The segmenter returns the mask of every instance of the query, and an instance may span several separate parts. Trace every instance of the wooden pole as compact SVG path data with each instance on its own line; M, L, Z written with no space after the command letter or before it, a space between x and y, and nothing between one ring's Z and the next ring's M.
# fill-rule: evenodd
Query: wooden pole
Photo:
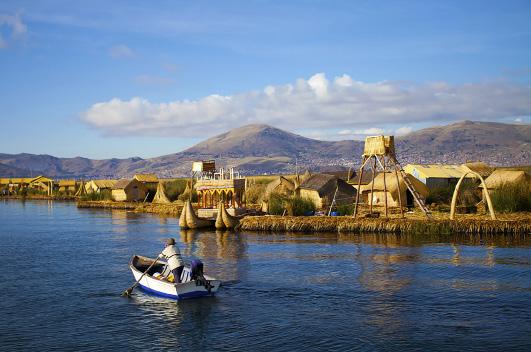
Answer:
M357 214L359 200L359 196L361 191L361 183L363 175L364 168L368 160L364 155L362 165L360 168L360 173L358 181L358 187L356 197L354 212L353 217L356 218Z
M385 203L384 201L385 207L385 217L388 218L388 206L387 193L386 178L385 161L385 157L382 157L383 161L383 165L382 166L383 170L383 174L384 192L384 197Z
M373 155L370 157L373 158L372 172L371 191L370 206L369 213L372 214L373 204L373 200L374 184L376 165L376 157L377 156Z
M394 169L396 180L398 192L398 200L400 212L401 219L402 218L404 217L402 205L401 200L401 192L399 180L397 168L397 166L398 165L394 164L395 168Z

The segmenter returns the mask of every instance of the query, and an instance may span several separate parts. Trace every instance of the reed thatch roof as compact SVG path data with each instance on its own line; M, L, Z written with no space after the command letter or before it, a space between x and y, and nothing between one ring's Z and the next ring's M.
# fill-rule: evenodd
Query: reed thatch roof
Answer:
M398 192L398 186L396 181L396 177L394 172L386 172L386 181L387 191L391 193L395 199ZM426 197L429 192L429 190L427 186L419 180L409 174L406 174L407 179L409 180L415 189L421 196ZM374 180L374 191L384 191L384 173L382 172L377 175ZM404 193L407 187L401 174L399 172L398 177L399 177L400 189ZM372 181L370 183L362 187L361 186L362 193L366 193L371 191L371 187Z
M528 177L524 171L518 170L512 170L496 169L490 176L485 179L485 182L487 189L493 189L498 188L505 184L514 184L527 181Z
M112 187L113 190L124 189L127 187L132 180L126 179L121 179L117 181Z
M105 179L101 179L103 180L92 180L87 183L93 183L97 188L102 189L110 189L114 186L117 181L118 180Z
M141 182L148 183L155 183L159 182L159 180L157 176L155 174L151 173L146 173L148 174L135 174L133 178Z
M76 181L74 180L60 180L58 184L60 188L61 187L69 187L76 186Z
M265 196L268 197L272 193L279 193L292 195L296 188L296 182L288 179L283 176L280 176L266 185Z
M350 185L345 181L333 175L323 174L316 174L312 175L300 185L300 189L314 190L318 192L320 197L329 196L334 194L337 188L339 193L345 196L349 196L357 194L355 188Z

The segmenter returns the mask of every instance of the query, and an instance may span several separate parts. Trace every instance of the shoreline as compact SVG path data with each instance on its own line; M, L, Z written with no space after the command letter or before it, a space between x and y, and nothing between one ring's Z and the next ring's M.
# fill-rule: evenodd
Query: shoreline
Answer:
M183 204L177 203L162 204L131 202L100 201L77 201L75 205L79 208L108 209L129 210L141 213L148 213L164 215L173 215L178 216L183 208Z
M241 219L239 230L250 231L263 231L270 232L274 231L291 232L326 232L353 233L357 234L364 233L417 234L443 234L492 235L496 234L513 235L525 235L531 233L531 220L528 215L527 219L513 220L497 220L464 218L455 220L443 219L428 220L424 219L372 218L354 218L349 216L327 217L307 217L269 216L251 216Z
M524 235L531 234L531 213L498 214L499 220L491 220L483 216L463 216L455 220L450 220L441 213L437 218L430 220L421 217L405 218L367 218L359 217L355 219L350 216L299 216L251 215L241 218L237 231L270 232L290 232L345 233L358 234L365 233L396 234L439 234L443 235L454 234L477 235ZM165 216L179 216L184 204L177 203L161 204L130 202L98 201L77 201L75 205L79 208L92 209L112 209L154 214ZM44 200L73 201L69 198L58 198L42 197L0 197L0 199L11 200Z

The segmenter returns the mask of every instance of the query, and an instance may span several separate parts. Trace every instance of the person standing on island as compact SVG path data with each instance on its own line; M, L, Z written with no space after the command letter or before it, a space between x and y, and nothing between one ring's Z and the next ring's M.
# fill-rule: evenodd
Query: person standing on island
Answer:
M184 268L184 263L181 256L179 248L176 246L174 238L169 238L166 242L166 246L159 256L161 256L167 259L168 266L174 277L174 283L181 283L181 275Z

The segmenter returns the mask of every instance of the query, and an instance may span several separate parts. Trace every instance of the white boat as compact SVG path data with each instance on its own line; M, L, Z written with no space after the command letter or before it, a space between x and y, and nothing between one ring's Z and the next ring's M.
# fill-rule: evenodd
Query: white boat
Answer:
M166 261L159 260L140 280L139 285L143 291L160 296L178 300L208 296L213 296L218 290L222 282L207 275L203 275L204 280L192 279L191 270L190 266L185 266L181 278L181 283L174 283L167 280L160 275L154 276L157 273L163 273L166 266ZM155 260L144 256L134 255L129 264L131 270L136 280L138 280L146 270Z

